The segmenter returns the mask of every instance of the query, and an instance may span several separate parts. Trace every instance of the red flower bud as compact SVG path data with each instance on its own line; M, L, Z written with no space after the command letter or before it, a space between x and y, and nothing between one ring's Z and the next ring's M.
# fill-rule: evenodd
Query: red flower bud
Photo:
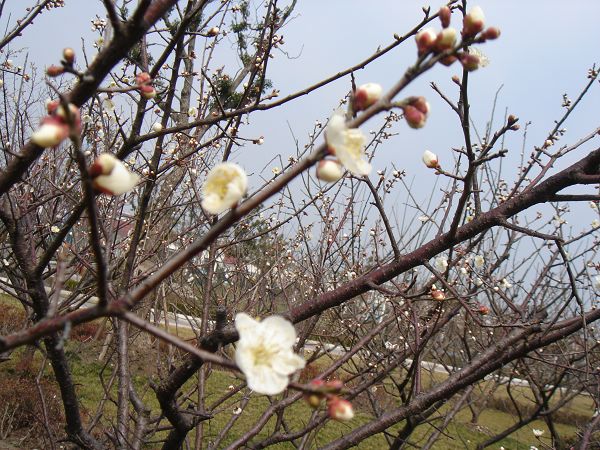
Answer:
M141 95L146 99L151 99L155 97L156 95L156 91L153 86L149 85L141 85L139 88Z
M437 37L436 31L432 28L427 28L420 31L415 37L415 38L417 44L418 54L421 55L428 53L432 49Z
M52 65L48 67L47 66L46 73L49 77L55 77L60 75L64 73L64 69L62 66Z
M142 72L136 76L136 83L139 85L143 85L148 83L152 80L151 79L150 75L146 72Z
M480 66L480 59L477 55L469 53L461 53L459 56L459 60L465 69L470 72L477 70Z
M490 311L488 307L484 305L480 305L478 308L478 313L481 315L488 315Z
M439 17L443 28L447 28L449 26L451 18L451 9L447 6L442 6L439 11Z
M337 396L331 396L327 402L328 410L328 414L332 419L342 421L346 421L351 420L354 416L353 406L348 400L342 399Z
M498 38L501 34L501 32L499 28L495 27L489 27L491 28L487 28L482 34L482 37L487 40L494 40Z

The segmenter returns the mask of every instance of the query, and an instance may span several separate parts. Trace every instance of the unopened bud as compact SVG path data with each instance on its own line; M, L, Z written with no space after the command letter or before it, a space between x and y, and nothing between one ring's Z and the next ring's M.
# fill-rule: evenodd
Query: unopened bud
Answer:
M478 309L478 313L481 315L488 315L490 311L488 307L484 305L480 305Z
M461 85L461 82L459 77L457 76L459 75L455 75L453 76L452 77L452 81L459 86Z
M449 50L453 48L456 42L457 36L457 31L453 28L449 27L444 29L438 33L435 43L434 47L436 52L443 52L441 51Z
M344 171L340 163L334 160L328 159L321 160L317 163L316 174L317 178L323 181L328 182L335 182L342 178L344 174Z
M64 49L63 50L63 58L66 63L71 64L74 62L75 58L75 51L71 48L66 48Z
M54 117L46 117L43 121L39 129L34 132L31 137L31 141L37 145L44 148L53 147L57 145L67 137L69 133L69 127L58 118Z
M431 296L434 300L439 301L444 301L446 298L444 291L443 291L436 289L432 289L430 293Z
M328 414L332 419L342 421L346 421L351 420L354 416L353 406L348 400L342 399L337 396L333 396L328 399L327 403L328 407Z
M496 27L489 27L482 33L482 37L487 40L494 40L500 37L501 33L500 29Z
M449 26L451 18L451 9L447 6L442 6L439 11L439 17L443 28L447 28Z
M357 111L365 110L366 109L377 102L381 98L383 91L382 85L375 83L367 83L358 87L354 94L353 103L354 110Z
M147 99L151 99L155 97L156 95L156 91L153 86L149 85L143 85L139 87L140 92L143 98Z
M520 129L520 125L519 124L515 124L510 127L511 130L516 131Z
M62 66L52 65L48 67L47 66L46 73L49 77L55 77L60 75L64 73L64 69Z
M515 115L511 114L510 114L507 119L507 123L510 124L508 125L516 123L519 119Z
M409 105L404 108L404 117L409 126L416 129L421 128L425 125L426 121L426 116L416 108Z
M325 382L320 379L316 379L311 381L310 388L316 390L313 392L305 393L303 397L304 399L312 408L317 409L320 405L324 397L324 394L318 391L323 388Z
M437 168L439 167L439 163L437 155L432 152L428 150L427 150L422 154L422 159L427 168Z
M463 19L463 37L465 38L474 36L480 32L484 29L485 21L485 16L480 6L474 6Z
M446 66L449 66L453 64L457 59L458 58L454 55L448 55L440 60L440 64L441 63Z
M143 72L137 75L136 76L136 83L139 85L143 85L148 83L151 81L151 77L147 72Z
M218 27L214 26L215 27L210 28L207 33L207 36L212 37L216 36L220 33L220 29Z
M432 49L437 37L436 31L432 28L427 28L420 31L415 37L416 42L419 56L428 53Z

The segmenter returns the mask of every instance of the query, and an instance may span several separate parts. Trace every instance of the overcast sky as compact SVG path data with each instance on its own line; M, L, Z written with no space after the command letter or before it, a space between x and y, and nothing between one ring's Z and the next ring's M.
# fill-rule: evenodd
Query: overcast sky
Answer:
M477 127L483 129L488 119L495 93L503 85L499 98L497 118L503 117L505 109L519 117L522 124L531 120L528 136L528 149L543 142L547 133L564 110L561 106L563 92L574 99L586 82L586 70L599 60L600 27L596 25L600 12L600 2L593 0L573 0L568 2L556 0L482 0L477 3L484 9L487 24L498 26L502 31L501 38L479 47L490 58L490 64L470 76L472 117ZM342 70L369 56L379 47L392 43L394 32L402 36L422 18L421 7L427 3L408 0L374 0L368 3L361 0L300 0L292 19L283 32L289 59L279 53L270 63L269 77L283 97ZM401 122L391 130L399 135L379 149L373 164L375 170L386 169L392 163L417 179L434 176L420 161L423 150L429 149L438 154L443 162L452 158L450 148L461 146L461 135L456 116L431 89L428 84L434 80L450 98L457 98L457 88L450 80L452 75L460 73L460 65L448 68L441 66L435 68L410 86L401 96L425 95L431 104L432 112L425 129L413 130ZM303 147L316 120L326 120L350 86L349 76L281 108L254 115L249 134L266 137L264 146L248 146L238 152L238 160L255 173L278 153L285 159L296 152L292 132ZM89 23L96 13L104 14L100 1L67 1L65 8L46 13L38 19L35 27L14 43L13 48L27 48L32 58L41 65L56 63L64 46L80 47L82 37L90 43L95 39ZM373 81L388 87L395 83L416 57L414 41L410 40L378 61L355 73L358 83ZM562 143L572 143L598 126L600 89L597 85L565 125L569 132ZM512 133L506 144L515 159L518 155L523 134ZM22 9L31 2L12 0L7 7L12 11ZM377 118L363 126L364 130L378 129L383 118ZM226 59L226 72L234 73L237 67ZM460 29L459 16L454 14L453 25ZM431 3L432 11L437 10L441 3ZM5 13L0 24L4 27L8 17ZM598 143L593 143L580 150L588 150Z

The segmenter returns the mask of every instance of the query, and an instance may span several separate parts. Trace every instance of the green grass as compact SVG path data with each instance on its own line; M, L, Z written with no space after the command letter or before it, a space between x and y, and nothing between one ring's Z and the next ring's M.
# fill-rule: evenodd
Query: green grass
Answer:
M105 364L98 361L102 339L95 341L82 342L68 341L66 348L76 386L87 421L92 419L105 393L99 374L103 374L104 385L108 385L113 368L111 363ZM511 414L493 409L483 410L477 425L470 424L470 415L468 409L463 409L453 420L433 449L455 449L474 448L476 444L501 431L514 423L515 419ZM160 382L156 374L159 366L164 373L164 354L159 358L147 339L131 345L131 368L133 381L146 406L152 409L152 417L161 414L153 391L149 387L149 378L156 383ZM222 448L233 442L246 431L253 427L270 403L267 397L253 395L235 424L218 447ZM331 421L311 434L310 448L317 448L346 434L351 430L372 420L372 416L357 408L356 417L347 424ZM239 406L243 398L244 390L222 403L213 418L204 422L204 440L213 441L233 415L233 410ZM519 449L528 450L530 446L538 444L530 429L538 428L546 431L542 441L549 443L547 429L543 422L535 421L491 447L497 449L501 446L513 450ZM213 370L206 385L205 404L209 406L229 392L228 387L240 382L231 372ZM301 430L309 421L314 411L301 400L285 410L284 418L290 430ZM26 349L22 348L14 352L11 360L0 365L0 378L20 376L18 364ZM565 408L579 413L592 415L592 398L579 396ZM424 444L434 429L430 424L419 426L411 437L411 442L418 448ZM110 430L116 411L114 402L110 400L105 402L100 424ZM363 449L388 448L384 435L380 434L367 439L357 447ZM258 441L269 436L275 428L275 418L271 418L253 441ZM512 390L523 404L530 402L531 394L528 387L516 387ZM565 440L575 434L576 428L571 425L558 424L557 428ZM446 377L440 373L424 377L424 387L441 381ZM41 352L36 352L32 365L31 373L37 373L42 362ZM0 307L14 306L14 299L1 297ZM195 377L187 383L182 392L191 392L196 382ZM193 333L187 329L180 329L182 338L193 338ZM439 426L443 419L432 416L431 421L434 426ZM393 434L403 427L401 422L388 430ZM116 381L109 391L112 398L116 400ZM294 448L290 443L282 443L272 448ZM324 366L330 364L326 357L316 363ZM158 432L154 439L163 439L167 432ZM453 405L449 403L442 407L441 414ZM158 448L159 444L148 444L145 448ZM500 389L494 395L502 396L507 394ZM486 382L482 382L478 389L486 389ZM50 371L46 364L47 378L51 378ZM189 440L193 443L194 433L190 433ZM183 401L183 409L188 405ZM194 392L193 400L198 396Z

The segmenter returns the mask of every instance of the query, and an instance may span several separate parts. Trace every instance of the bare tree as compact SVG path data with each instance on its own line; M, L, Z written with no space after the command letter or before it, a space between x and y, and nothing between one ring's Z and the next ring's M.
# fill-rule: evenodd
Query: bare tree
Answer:
M585 397L599 411L598 293L600 289L597 220L583 231L565 222L571 212L588 206L599 214L600 152L593 142L600 128L573 140L562 127L598 79L598 70L591 68L576 100L564 99L564 110L543 142L531 145L525 138L528 127L507 111L500 119L497 106L482 130L470 112L469 85L485 58L478 49L501 37L498 28L485 26L481 10L453 0L435 13L426 7L421 22L363 60L301 90L283 96L269 78L269 59L286 56L283 32L297 6L296 1L102 0L107 16L91 21L97 36L93 51L64 49L62 59L42 74L24 53L15 53L21 35L35 31L34 18L64 7L63 1L39 1L9 27L0 44L6 56L2 69L0 196L2 288L25 312L0 327L1 360L31 363L38 352L49 363L62 405L64 432L54 424L44 366L30 381L43 405L39 418L48 448L64 440L80 448L262 448L285 442L297 448L345 449L371 438L383 438L390 448L433 447L464 409L475 426L485 408L501 408L514 416L514 424L478 443L481 449L540 419L549 433L535 437L547 448L565 448L568 439L556 427L570 401ZM369 175L371 162L407 127L425 127L430 107L423 97L405 94L412 82L436 66L461 65L462 76L453 78L454 92L432 83L431 90L454 114L464 142L449 144L444 156L426 152L422 158L435 184L427 204L399 166ZM307 365L282 394L263 397L252 393L253 380L234 353L243 312L262 317L280 315L296 326L295 352L303 352ZM241 154L256 151L266 138L251 134L253 113L282 107L344 78L349 87L329 121L317 120L306 141L261 169ZM387 91L375 83L355 85L355 73L400 46L416 46L415 60ZM93 407L86 405L73 373L85 348L97 351L87 362L103 390ZM598 441L598 415L582 414L576 445L583 449ZM362 417L342 434L331 438L322 433L330 420L352 418L351 402ZM240 68L230 73L220 59L230 52ZM226 197L222 210L208 203L212 194ZM217 395L208 394L223 378L231 385ZM367 138L358 128L367 123L376 129ZM251 191L245 195L246 177L241 165L251 174ZM424 439L415 429L431 424ZM461 33L448 26L460 22ZM181 328L194 337L186 341Z

